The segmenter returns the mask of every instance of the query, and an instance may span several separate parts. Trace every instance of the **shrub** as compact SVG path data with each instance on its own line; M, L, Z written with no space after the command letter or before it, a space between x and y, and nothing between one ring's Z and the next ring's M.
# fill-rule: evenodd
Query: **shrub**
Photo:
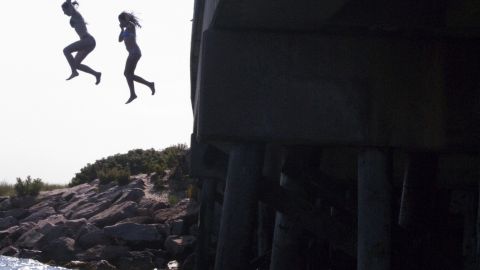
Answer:
M27 176L27 177L24 181L20 178L16 179L17 183L14 186L15 192L17 196L28 196L26 195L34 196L38 195L44 184L40 178L33 179L29 176Z
M124 154L118 154L101 159L92 164L88 164L78 172L69 184L70 187L90 182L98 178L106 183L113 181L111 178L118 179L120 178L107 174L120 174L125 175L125 171L132 175L143 173L147 174L152 173L163 174L166 169L171 169L180 164L182 158L185 154L187 150L187 145L183 144L179 144L177 145L171 146L159 151L152 149L145 150L139 149L131 150ZM116 168L121 171L119 172L108 172ZM116 182L125 183L125 178L121 178L121 180Z
M98 177L101 184L107 184L113 182L117 182L117 184L121 185L125 185L129 183L130 179L130 173L127 169L117 168L113 168L109 169L104 169L97 172Z
M171 206L176 205L180 200L180 199L177 195L171 194L169 194L168 197L168 201Z

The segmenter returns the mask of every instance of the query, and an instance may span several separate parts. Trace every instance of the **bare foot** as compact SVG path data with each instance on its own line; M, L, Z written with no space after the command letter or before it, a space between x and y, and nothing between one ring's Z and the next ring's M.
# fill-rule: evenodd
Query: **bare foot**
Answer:
M101 79L101 77L102 73L100 72L99 72L95 75L96 79L96 83L94 84L98 85L100 83Z
M155 83L153 82L151 82L149 86L151 90L153 96L155 93Z
M129 104L131 102L138 97L135 95L131 96L130 97L125 104Z
M76 71L74 72L71 73L73 74L69 75L71 76L66 79L66 80L70 80L75 77L79 75L80 74Z

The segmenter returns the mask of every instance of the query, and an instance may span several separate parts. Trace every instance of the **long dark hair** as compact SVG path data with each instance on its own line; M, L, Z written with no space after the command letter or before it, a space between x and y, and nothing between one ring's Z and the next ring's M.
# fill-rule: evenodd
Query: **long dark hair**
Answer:
M127 12L123 11L125 12L120 13L118 17L119 20L123 20L129 22L133 24L137 27L141 28L141 26L139 22L139 18L137 17L132 13Z
M71 2L65 1L61 6L63 10L65 10L70 7L80 6L78 5L80 4L76 1Z

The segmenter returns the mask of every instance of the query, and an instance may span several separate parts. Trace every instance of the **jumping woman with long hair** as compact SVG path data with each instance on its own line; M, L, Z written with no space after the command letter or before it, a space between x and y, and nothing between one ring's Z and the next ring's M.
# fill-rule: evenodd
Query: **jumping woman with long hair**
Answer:
M101 79L101 73L94 70L86 65L82 64L82 62L90 52L92 52L96 45L95 39L88 33L85 22L83 18L76 8L79 4L75 1L67 0L61 5L63 11L67 16L71 17L70 22L71 27L73 27L80 38L80 40L73 43L64 48L63 52L70 66L71 70L71 75L66 79L69 80L79 75L78 70L82 71L95 76L96 80L96 84L99 84ZM77 52L74 58L72 55L73 52Z
M155 93L155 89L154 82L150 82L134 74L137 64L142 55L139 47L136 41L136 27L142 27L139 23L138 18L131 13L122 12L118 17L120 24L121 31L119 37L119 42L124 42L128 52L128 56L125 67L124 74L126 78L130 92L130 96L125 105L131 102L137 98L135 91L134 85L134 81L145 85L149 87L153 96Z

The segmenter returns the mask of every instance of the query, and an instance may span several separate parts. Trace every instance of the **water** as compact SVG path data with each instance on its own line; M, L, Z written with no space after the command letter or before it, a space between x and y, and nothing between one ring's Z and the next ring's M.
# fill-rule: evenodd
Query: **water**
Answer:
M66 268L49 266L41 263L37 261L30 259L22 259L3 256L0 256L0 270L66 270Z

